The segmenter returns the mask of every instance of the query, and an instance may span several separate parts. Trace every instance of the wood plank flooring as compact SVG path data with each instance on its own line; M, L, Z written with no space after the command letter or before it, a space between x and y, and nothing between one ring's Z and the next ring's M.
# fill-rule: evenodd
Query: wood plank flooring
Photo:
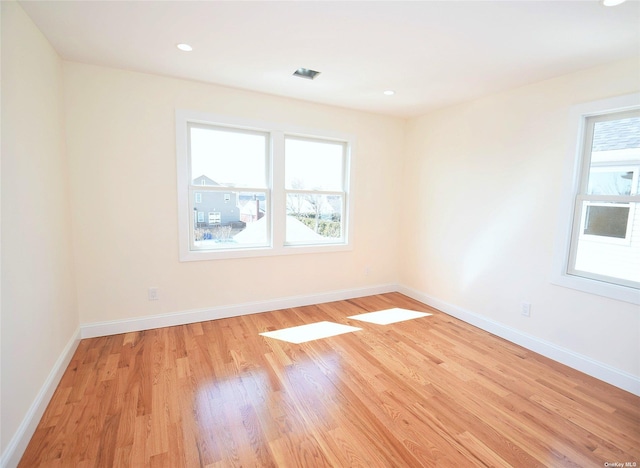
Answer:
M396 293L364 298L140 332L83 340L61 381L20 463L20 467L350 467L549 466L603 467L607 463L640 463L640 398L540 356ZM263 337L257 333L325 320L359 327L363 330L297 345ZM432 316L384 326L351 320L345 317L394 307L431 312Z

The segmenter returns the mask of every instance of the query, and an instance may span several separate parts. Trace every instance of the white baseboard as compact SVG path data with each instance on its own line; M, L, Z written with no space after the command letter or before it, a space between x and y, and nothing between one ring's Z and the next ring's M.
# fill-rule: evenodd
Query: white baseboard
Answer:
M406 286L399 285L397 291L403 294L477 327L572 368L634 394L640 397L640 378L570 350L528 334L454 305L448 303Z
M233 305L190 310L180 312L104 322L92 323L81 325L80 330L81 339L152 329L231 317L250 314L323 303L392 292L398 289L396 284L386 284L362 288L334 291L323 293L291 297Z
M5 468L15 468L18 464L46 409L54 393L77 348L80 341L80 331L78 328L74 333L56 361L51 371L12 438L0 458L0 467Z

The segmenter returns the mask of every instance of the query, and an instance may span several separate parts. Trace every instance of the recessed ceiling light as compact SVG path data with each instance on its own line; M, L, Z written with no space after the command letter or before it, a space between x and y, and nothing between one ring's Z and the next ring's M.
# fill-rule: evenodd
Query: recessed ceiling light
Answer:
M627 0L602 0L602 4L605 6L611 7L612 6L616 6L621 4L625 2Z
M384 95L391 96L395 94L395 91L391 90L385 90L383 93Z
M176 45L177 48L182 51L189 52L193 50L192 46L191 46L188 44L184 43L180 43Z
M314 70L303 68L299 68L292 74L295 76L299 77L313 80L316 76L320 74L320 72Z

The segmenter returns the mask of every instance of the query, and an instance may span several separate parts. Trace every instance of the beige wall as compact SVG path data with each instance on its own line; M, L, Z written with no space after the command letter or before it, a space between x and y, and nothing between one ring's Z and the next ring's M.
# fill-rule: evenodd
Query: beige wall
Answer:
M65 347L75 336L79 324L76 303L71 244L71 225L63 123L62 64L56 53L16 3L3 1L1 5L2 25L2 128L2 194L2 243L1 388L1 454L7 446Z
M576 104L638 91L639 61L632 60L560 77L435 112L408 122L403 182L404 196L400 258L400 282L420 292L460 308L640 377L638 345L640 341L640 318L638 306L553 285L550 281L565 160L569 149L569 108ZM523 299L532 303L531 318L520 317L520 303Z
M194 82L74 63L64 63L64 76L68 155L70 160L79 309L82 324L230 305L397 282L397 214L399 181L403 148L404 120L314 104ZM179 262L176 186L175 108L187 109L279 122L355 135L353 191L355 198L353 251L319 254L192 262ZM149 286L158 286L160 300L151 302L146 299ZM370 267L370 275L365 275L365 267Z

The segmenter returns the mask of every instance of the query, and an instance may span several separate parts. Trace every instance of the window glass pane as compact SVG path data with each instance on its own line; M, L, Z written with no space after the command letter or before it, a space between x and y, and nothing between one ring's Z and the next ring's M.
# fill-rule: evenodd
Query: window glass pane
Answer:
M286 243L305 244L342 242L343 238L342 227L343 196L328 195L289 193L287 199Z
M206 186L251 187L266 187L266 158L267 134L231 130L212 127L207 128L190 127L191 180L193 185Z
M618 170L614 168L592 168L589 175L588 190L587 194L598 195L630 195L632 192L632 184L634 177L634 171Z
M638 178L637 173L637 168L627 166L636 165L640 152L640 117L628 117L603 121L593 122L593 137L591 145L590 165L588 179L587 193L591 195L629 195L637 193Z
M592 145L592 152L616 151L640 147L640 117L628 117L626 118L595 122Z
M199 250L222 249L237 248L268 245L268 220L266 192L237 192L203 191L201 195L202 201L194 210L193 243L195 248Z
M624 239L626 237L630 208L629 206L619 206L614 204L606 205L595 205L586 203L585 210L584 234L618 238Z
M285 142L285 180L287 189L343 191L343 169L344 145L340 143L303 140L288 137Z
M631 203L630 206L623 207L607 206L586 206L586 212L588 209L592 232L601 232L595 236L581 237L578 242L575 265L576 270L640 283L640 250L634 245L635 239L640 233L640 216L638 212L640 203ZM622 224L631 223L631 232L628 240L623 239L622 230ZM617 232L612 232L617 228L605 227L618 224ZM623 220L627 213L627 221ZM609 237L604 237L608 231Z

